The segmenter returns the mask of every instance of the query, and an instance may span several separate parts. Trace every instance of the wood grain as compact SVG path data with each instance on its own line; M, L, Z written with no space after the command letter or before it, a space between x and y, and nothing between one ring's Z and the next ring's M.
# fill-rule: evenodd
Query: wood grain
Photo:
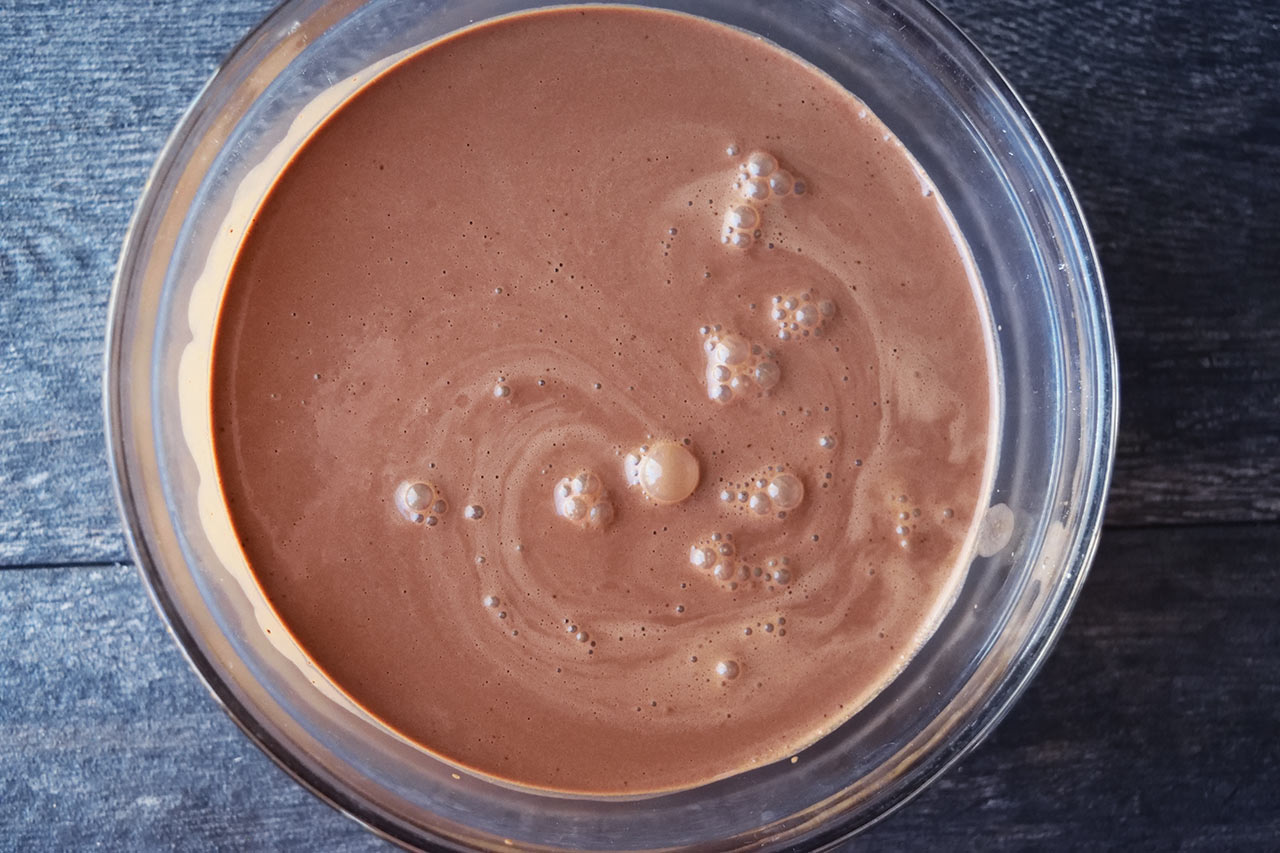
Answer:
M1280 527L1233 525L1197 528L1110 531L1072 621L1044 670L990 739L906 807L859 838L859 848L876 850L931 849L995 850L1270 846L1280 833L1280 622L1274 618L1280 603ZM123 566L76 571L36 570L0 573L0 610L9 615L0 642L0 820L16 849L226 849L390 849L303 791L250 745L198 683L152 612L135 571Z
M6 614L0 645L0 850L283 850L292 849L367 850L387 847L299 787L252 745L224 713L189 668L151 606L136 571L125 565L78 570L38 569L0 573L0 610Z
M1239 0L1206 4L1181 0L1173 2L960 2L941 4L988 54L1026 101L1059 155L1079 196L1098 248L1112 304L1121 370L1121 430L1107 522L1118 525L1280 519L1280 85L1280 4Z
M110 491L101 423L100 387L107 301L116 258L134 205L164 140L220 59L273 4L267 0L232 0L216 3L182 0L160 4L136 2L25 2L0 4L0 42L7 60L0 64L0 354L0 528L0 565L121 560L127 556Z

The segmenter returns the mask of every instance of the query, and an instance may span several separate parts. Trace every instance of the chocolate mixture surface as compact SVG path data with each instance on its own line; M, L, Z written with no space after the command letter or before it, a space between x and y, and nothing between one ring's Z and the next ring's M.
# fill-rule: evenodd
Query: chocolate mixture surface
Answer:
M211 380L215 454L227 507L249 564L269 600L307 654L355 701L403 735L456 764L525 786L594 794L636 793L689 787L789 756L847 719L899 671L946 610L961 579L988 469L992 369L977 288L945 209L909 156L862 104L809 65L750 35L675 13L592 8L531 13L482 25L420 50L348 100L306 143L275 183L246 235L222 303Z

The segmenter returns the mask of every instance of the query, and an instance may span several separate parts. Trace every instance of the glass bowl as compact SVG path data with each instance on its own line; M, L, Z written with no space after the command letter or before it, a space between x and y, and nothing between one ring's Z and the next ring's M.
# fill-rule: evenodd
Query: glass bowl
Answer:
M953 608L901 674L861 712L797 757L697 788L645 798L582 798L514 789L457 770L402 740L343 698L273 624L279 624L253 580L229 555L210 452L198 429L207 414L208 353L220 292L235 251L224 226L253 212L263 183L340 99L405 52L479 20L547 4L518 0L287 0L234 50L180 121L153 170L124 243L111 302L105 377L106 428L118 499L134 557L157 605L191 662L230 715L265 752L314 793L389 839L411 847L443 849L608 850L767 850L821 847L866 827L899 806L969 750L996 724L1041 664L1064 625L1096 547L1114 451L1117 396L1115 352L1097 259L1075 198L1045 139L1005 80L942 14L922 0L664 0L645 4L700 15L761 35L823 69L868 105L919 161L946 202L972 250L994 327L1000 402L998 457L991 503L1012 509L1013 540L993 557L975 559Z

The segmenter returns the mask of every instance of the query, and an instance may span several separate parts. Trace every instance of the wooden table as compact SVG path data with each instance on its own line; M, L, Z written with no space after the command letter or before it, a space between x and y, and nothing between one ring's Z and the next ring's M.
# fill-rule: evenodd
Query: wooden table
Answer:
M1061 644L1025 696L991 738L915 801L861 838L870 849L1280 847L1280 174L1280 5L1273 0L947 0L945 7L1011 78L1065 161L1095 234L1112 298L1122 371L1123 412L1115 479L1100 554ZM0 482L0 848L17 850L262 849L375 850L387 846L300 789L248 742L209 697L164 630L126 553L111 497L100 423L100 367L107 299L114 261L135 199L166 135L220 58L273 1L9 0L0 9Z

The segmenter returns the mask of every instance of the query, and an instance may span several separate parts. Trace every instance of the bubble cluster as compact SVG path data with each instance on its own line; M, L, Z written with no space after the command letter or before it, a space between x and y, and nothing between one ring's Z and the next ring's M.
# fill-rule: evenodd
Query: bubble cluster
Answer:
M785 557L767 559L765 566L764 579L780 586L790 583L792 576L789 557Z
M732 581L737 577L739 569L736 550L732 534L715 532L693 545L690 550L690 563L693 567L709 574L719 580L727 582Z
M761 220L759 212L755 207L749 204L735 204L725 213L723 230L721 238L722 242L735 248L748 248L760 233L759 227Z
M660 440L648 445L644 445L628 453L624 460L624 474L629 485L639 486L646 497L658 504L673 504L684 500L690 496L697 487L700 476L699 463L691 451L681 443L668 440Z
M743 483L726 483L719 496L722 503L758 516L774 514L781 518L802 504L805 496L804 483L797 475L788 471L782 466L769 466L764 472Z
M714 402L725 404L742 397L752 390L767 391L777 385L781 378L781 370L773 353L737 334L722 332L719 326L703 328L704 340L703 344L707 362L706 379L708 396Z
M905 493L890 497L892 515L893 533L900 548L905 549L910 548L914 538L921 535L921 527L928 520L920 507L916 505ZM944 519L948 517L945 510L941 515Z
M786 341L797 337L822 336L825 324L835 316L836 310L835 304L831 300L821 299L806 291L796 295L775 295L772 300L771 318L778 323L778 339Z
M435 526L448 507L437 486L433 483L418 481L404 481L396 488L395 501L397 509L408 520L415 523L424 523L430 526Z
M780 586L791 582L792 574L789 557L770 558L762 565L751 565L741 558L734 543L732 533L713 533L691 546L689 559L691 566L725 584L728 590L737 590L743 584L750 583L755 585L772 583Z
M741 166L733 186L738 197L730 206L725 214L721 238L722 243L738 249L748 249L762 234L762 208L772 199L792 194L803 194L805 190L804 182L796 181L789 171L781 168L776 157L765 151L754 151Z
M614 510L600 478L590 471L584 470L571 477L562 478L554 487L554 503L556 514L583 529L599 530L604 528L613 520Z

